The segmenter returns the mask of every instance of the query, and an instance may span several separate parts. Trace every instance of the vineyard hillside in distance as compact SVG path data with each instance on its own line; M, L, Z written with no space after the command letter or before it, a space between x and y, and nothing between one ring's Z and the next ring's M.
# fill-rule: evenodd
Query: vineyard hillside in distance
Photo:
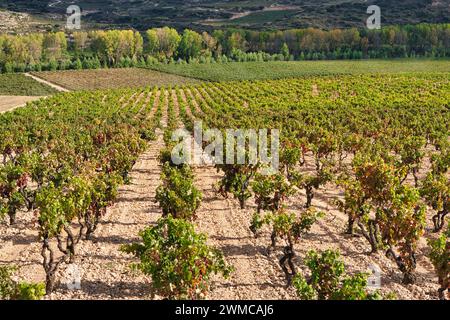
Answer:
M257 80L277 79L305 77L329 75L364 74L386 74L409 73L438 72L450 72L450 64L447 59L438 60L416 59L378 60L372 59L370 60L334 61L330 60L326 61L281 61L259 62L240 62L205 64L156 64L151 68L164 72L209 81L224 81Z

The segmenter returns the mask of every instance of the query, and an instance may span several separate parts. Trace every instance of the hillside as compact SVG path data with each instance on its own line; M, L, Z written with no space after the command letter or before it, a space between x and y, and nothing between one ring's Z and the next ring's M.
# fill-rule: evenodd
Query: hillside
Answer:
M83 0L77 2L83 10L85 22L90 27L94 24L105 27L112 26L133 27L139 29L164 25L170 25L180 28L188 27L196 29L210 29L216 27L243 27L257 29L278 29L304 27L330 28L339 27L363 27L367 17L366 10L368 6L373 3L379 5L382 10L383 24L402 24L428 22L438 23L449 22L449 0L408 0L397 2L386 0L318 0L313 2L304 0L265 0L261 1L249 0L242 1L196 0L141 0L135 1L113 0ZM51 20L57 25L61 23L66 9L74 1L68 0L0 0L0 8L32 14L37 17Z
M51 26L45 21L41 19L36 19L28 13L16 12L0 9L0 22L1 20L0 29L0 33L14 33L19 31L21 32L41 31L45 31L51 29Z

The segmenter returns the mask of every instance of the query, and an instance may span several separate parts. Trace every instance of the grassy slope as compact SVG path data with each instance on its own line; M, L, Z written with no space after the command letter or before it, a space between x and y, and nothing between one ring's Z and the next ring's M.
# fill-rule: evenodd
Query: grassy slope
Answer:
M215 81L246 80L257 80L286 78L313 75L352 74L378 73L443 72L450 72L450 60L417 60L404 59L400 60L373 60L351 61L316 61L282 62L258 62L215 64L166 65L158 65L153 68L157 70L180 75L204 80Z
M36 81L29 77L27 77L22 74L0 74L0 95L5 95L28 96L44 96L53 94L58 92L52 88L45 85Z

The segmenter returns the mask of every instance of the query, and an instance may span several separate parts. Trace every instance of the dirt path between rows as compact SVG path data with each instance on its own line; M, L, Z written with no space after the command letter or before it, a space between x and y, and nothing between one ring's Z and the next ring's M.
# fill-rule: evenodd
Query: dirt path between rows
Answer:
M247 210L241 210L234 199L225 199L216 193L215 186L220 180L223 174L217 171L213 165L194 166L195 184L203 194L202 202L197 214L198 218L195 222L197 230L208 235L208 243L222 251L226 259L235 269L229 280L218 276L213 277L209 299L245 300L256 299L290 299L294 298L292 290L285 287L285 281L276 264L276 259L266 256L266 248L264 244L264 239L255 239L249 227L252 212ZM186 107L186 114L193 119L193 107L197 113L200 107L194 100L192 107L187 104L186 95L191 93L182 91L181 97ZM178 111L178 103L175 99L175 111Z
M285 287L285 280L276 263L276 257L267 257L266 252L267 244L265 239L255 239L249 228L252 213L247 210L241 210L234 199L225 199L217 195L213 187L223 175L217 172L213 166L195 168L196 184L203 193L203 201L198 213L198 218L196 222L199 231L208 234L210 244L222 250L227 260L235 269L230 278L226 280L220 277L215 277L212 283L212 290L208 298L217 299L244 300L249 299L294 299L293 292Z
M61 92L71 92L68 89L54 83L50 82L35 75L28 73L24 73L24 75L29 77L37 81L53 88Z

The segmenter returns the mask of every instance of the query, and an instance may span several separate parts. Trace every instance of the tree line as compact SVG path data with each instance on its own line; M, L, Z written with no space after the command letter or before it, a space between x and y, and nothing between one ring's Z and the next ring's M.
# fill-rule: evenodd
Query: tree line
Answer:
M150 29L143 33L131 30L109 30L43 33L35 33L23 35L0 35L0 67L2 72L15 72L66 69L88 69L106 67L119 67L146 66L157 63L208 63L238 61L307 60L424 57L450 57L450 24L420 24L418 25L390 26L378 30L356 29L357 28L324 30L312 28L280 31L257 31L234 29L216 30L211 33L201 33L187 29L180 33L176 29L168 27Z

